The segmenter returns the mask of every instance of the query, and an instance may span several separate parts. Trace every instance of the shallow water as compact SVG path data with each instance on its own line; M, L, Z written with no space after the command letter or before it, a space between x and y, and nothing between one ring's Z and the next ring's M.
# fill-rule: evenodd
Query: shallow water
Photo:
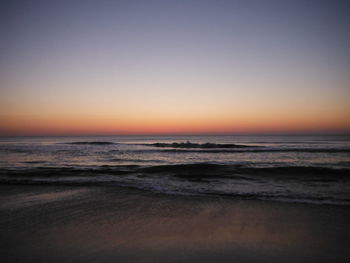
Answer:
M319 204L350 205L350 136L176 136L170 137L105 136L101 137L0 137L0 183L5 184L23 184L116 185L170 194L214 196L226 195L234 198L274 200L285 202L303 202Z

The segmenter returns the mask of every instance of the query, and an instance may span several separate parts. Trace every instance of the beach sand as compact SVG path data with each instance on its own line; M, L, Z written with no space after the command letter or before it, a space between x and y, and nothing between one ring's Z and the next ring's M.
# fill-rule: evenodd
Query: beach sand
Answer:
M350 262L350 208L345 206L317 205L245 200L236 200L228 198L161 195L143 191L114 187L26 186L4 186L0 187L0 244L1 262L192 262Z

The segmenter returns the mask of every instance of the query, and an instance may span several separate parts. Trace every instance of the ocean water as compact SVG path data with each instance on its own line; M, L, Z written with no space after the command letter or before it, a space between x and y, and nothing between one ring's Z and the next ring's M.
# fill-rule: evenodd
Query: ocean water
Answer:
M223 196L239 199L248 199L271 200L282 202L295 202L336 205L350 205L350 136L175 136L169 137L151 136L113 136L91 137L0 137L0 184L42 184L65 185L102 185L128 187L165 194L178 195Z

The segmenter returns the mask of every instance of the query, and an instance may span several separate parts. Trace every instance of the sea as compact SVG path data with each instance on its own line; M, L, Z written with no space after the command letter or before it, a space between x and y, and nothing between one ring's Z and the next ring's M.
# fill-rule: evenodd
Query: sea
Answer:
M150 191L158 194L179 195L241 199L266 200L282 202L309 203L317 205L350 205L350 136L342 135L332 136L318 135L308 136L266 135L256 136L240 135L228 136L108 136L38 137L0 137L0 185L48 185L95 186L99 185L115 187L116 191L122 187L139 189L143 191Z

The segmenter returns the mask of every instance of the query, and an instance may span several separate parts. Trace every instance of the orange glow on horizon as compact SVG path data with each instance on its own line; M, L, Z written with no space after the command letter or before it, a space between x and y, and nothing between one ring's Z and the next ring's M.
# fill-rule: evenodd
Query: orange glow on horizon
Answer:
M227 118L205 118L205 116L197 118L189 116L187 117L160 117L135 116L127 118L92 116L0 116L0 135L104 135L146 135L187 134L219 134L242 133L271 133L336 132L350 132L350 121L344 116L337 116L337 118L328 119L324 118L315 118L311 119L307 116L303 118L299 117L298 118L270 116L263 116L259 118L252 116L233 117L225 116Z

